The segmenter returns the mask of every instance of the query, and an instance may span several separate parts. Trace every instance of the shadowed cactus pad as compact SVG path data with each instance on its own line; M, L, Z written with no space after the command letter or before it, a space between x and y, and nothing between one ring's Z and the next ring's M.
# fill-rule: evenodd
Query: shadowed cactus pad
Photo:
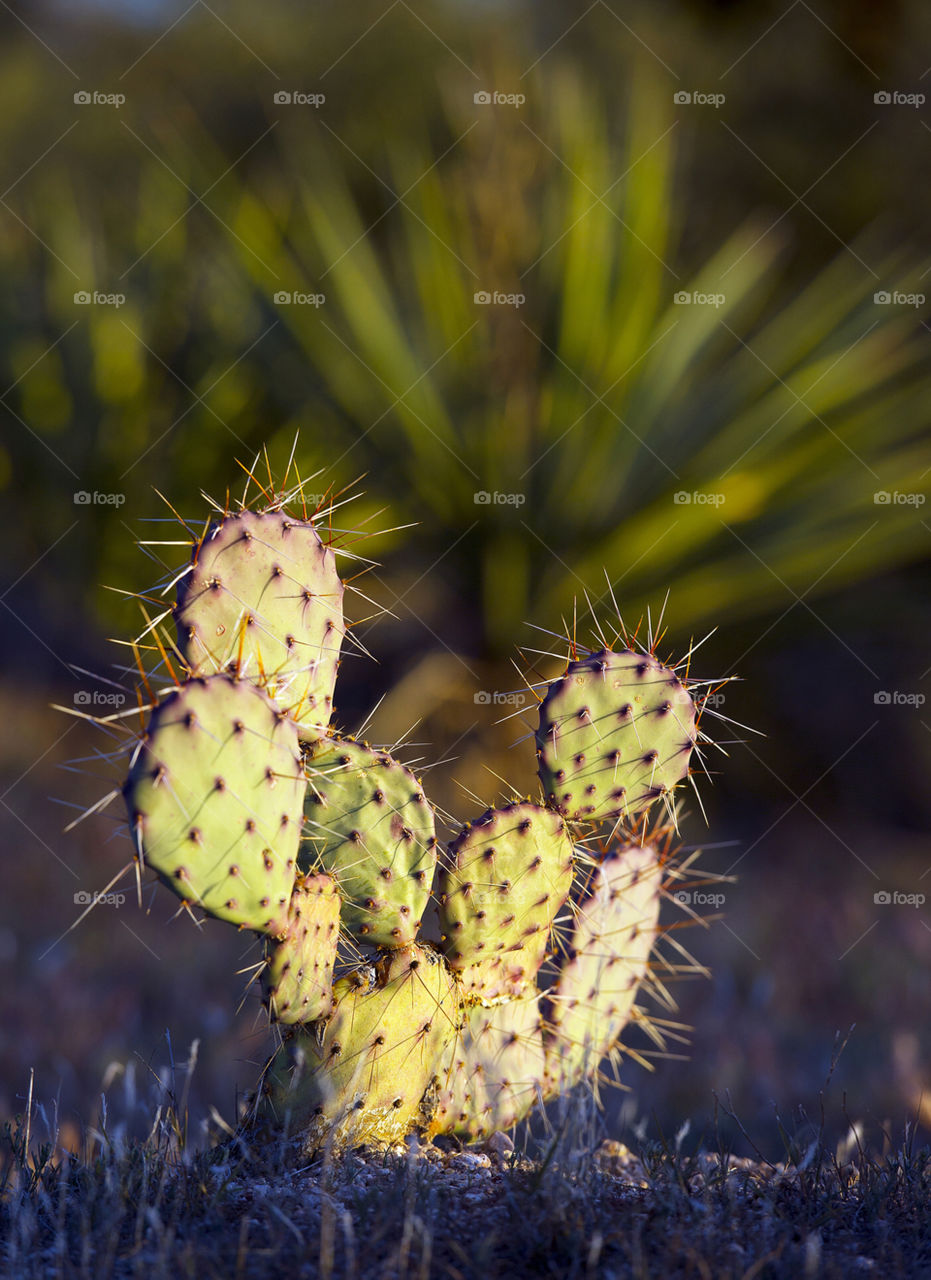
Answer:
M340 901L335 881L327 875L298 877L289 906L287 933L281 941L266 943L267 962L263 977L269 1011L272 1017L283 1023L311 1022L329 1015L333 1006L333 971L337 955L339 936Z
M430 895L436 860L435 814L414 774L385 752L345 739L327 739L309 746L305 768L308 780L305 832L302 860L312 867L320 866L336 878L344 904L342 922L346 931L363 943L382 946L406 946L415 941Z
M561 815L527 802L489 810L475 824L465 827L449 849L449 865L439 876L440 921L444 951L451 967L459 974L467 995L490 1001L516 995L533 981L545 957L554 918L570 892L573 867L573 846Z
M546 1094L550 1097L565 1091L594 1070L613 1046L629 1019L638 986L644 976L657 934L663 872L653 845L631 845L611 853L593 873L585 896L576 909L577 920L569 945L569 954L554 987L547 993L546 1068Z
M633 818L685 777L696 736L696 710L692 698L675 672L644 652L604 650L570 662L564 675L551 683L540 708L540 722L536 737L539 774L548 803L553 804L572 821L601 821L620 817Z
M146 733L135 751L124 790L132 831L144 859L176 894L222 920L275 936L284 934L297 866L304 785L296 727L257 686L221 674L188 682L170 694L153 709Z
M489 1008L477 1005L466 1010L463 1028L452 1044L437 1113L432 1127L433 1131L451 1133L467 1141L475 1141L500 1130L510 1129L526 1116L541 1095L544 1081L544 1054L539 995L534 988L531 993Z
M441 957L430 948L416 946L387 951L370 971L363 970L335 984L336 1008L328 1022L317 1024L317 1030L296 1033L284 1046L268 1077L271 1103L278 1112L287 1111L307 1132L307 1145L312 1148L328 1137L339 1147L351 1143L396 1143L413 1130L427 1129L436 1110L442 1062L461 1022L460 999L455 982Z
M340 648L344 632L342 601L344 588L336 569L334 551L323 544L312 522L298 520L279 510L258 513L246 510L213 524L194 551L191 568L179 585L175 617L181 649L194 675L206 675L231 668L250 679L262 682L275 701L292 715L304 735L315 736L324 731L330 717Z

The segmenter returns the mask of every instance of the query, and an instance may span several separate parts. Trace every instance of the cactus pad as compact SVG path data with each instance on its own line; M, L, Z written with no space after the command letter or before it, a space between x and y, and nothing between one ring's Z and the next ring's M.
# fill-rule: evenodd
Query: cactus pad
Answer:
M638 986L645 973L657 932L662 874L656 851L651 845L628 845L611 854L594 872L587 893L577 908L577 918L566 961L553 988L547 994L547 1028L545 1032L547 1096L553 1096L575 1085L584 1075L592 1073L617 1040L629 1018Z
M286 1043L269 1076L270 1096L275 1109L289 1111L306 1130L309 1150L328 1140L338 1148L350 1143L394 1144L414 1129L427 1129L437 1106L439 1068L461 1022L457 987L441 957L429 948L411 947L386 952L376 965L335 984L336 1008L329 1021L310 1031L300 1031Z
M678 675L647 653L604 650L570 663L565 674L551 684L540 708L540 722L536 737L539 773L547 801L574 822L634 817L685 777L696 736L694 703Z
M145 736L136 749L124 790L132 831L142 856L174 892L220 919L275 936L283 935L296 874L304 786L296 728L258 687L222 674L187 682L154 707Z
M295 519L281 511L243 511L214 523L195 549L190 570L179 586L175 616L181 648L194 676L232 669L253 681L262 681L271 697L295 719L303 736L318 736L329 722L340 647L344 632L342 604L344 588L336 569L334 551L323 544L312 522Z
M436 861L435 815L413 773L386 753L350 740L330 738L310 746L305 765L308 779L302 861L315 870L318 865L336 878L344 904L342 918L344 928L356 939L371 945L408 946L415 940L430 893Z
M518 994L533 980L544 959L554 918L568 895L572 882L573 848L564 820L556 813L526 802L488 810L478 822L465 828L449 848L450 865L440 877L440 920L445 954L451 967L459 974L467 994L489 1002Z
M526 1116L542 1092L544 1077L544 1054L538 992L529 994L489 1008L476 1005L467 1010L462 1031L452 1044L437 1113L430 1131L452 1133L467 1141L476 1141L497 1131L510 1129Z
M287 934L281 942L267 942L267 965L263 977L270 1015L282 1023L304 1023L327 1017L333 1008L333 970L336 958L339 935L340 902L335 881L326 875L298 878L290 903Z

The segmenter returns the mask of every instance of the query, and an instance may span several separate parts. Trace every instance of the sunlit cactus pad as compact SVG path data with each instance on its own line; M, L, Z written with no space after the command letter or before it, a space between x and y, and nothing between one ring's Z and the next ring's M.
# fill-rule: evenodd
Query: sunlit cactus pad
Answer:
M611 853L592 873L587 889L576 909L576 923L568 945L568 957L553 988L547 993L546 1068L546 1093L559 1094L593 1071L610 1050L629 1019L639 984L644 978L657 934L663 875L656 849L650 844L625 846Z
M266 942L267 957L263 981L271 1016L283 1023L311 1022L329 1016L333 1007L333 972L338 952L340 909L340 901L335 881L327 875L299 876L289 906L287 932L282 940Z
M546 954L554 919L569 894L573 872L573 845L564 819L558 814L528 802L488 811L477 821L464 829L449 848L448 864L439 877L440 922L446 958L468 994L489 1001L519 995L534 980Z
M656 799L668 793L686 774L696 738L696 708L680 677L648 653L602 649L568 664L565 674L551 684L541 705L537 742L540 778L547 800L573 821L603 821L621 816L632 819Z
M296 727L256 685L220 673L205 679L192 679L160 701L152 711L145 735L135 751L124 790L132 829L143 858L179 896L222 920L275 936L285 933L300 840L304 785Z
M305 766L307 778L305 840L301 859L313 866L319 865L335 877L344 903L342 919L346 931L365 944L396 947L409 945L416 939L430 895L436 860L435 814L414 774L385 752L347 739L329 739L309 745Z
M280 509L261 513L245 510L212 524L194 550L190 571L180 580L175 615L181 649L194 676L233 668L241 675L264 684L267 692L290 713L305 734L315 735L328 725L344 627L343 616L343 584L337 571L333 549L324 545L312 522L293 518Z
M462 1029L451 1045L448 1064L444 1069L438 1109L432 1127L435 1132L448 1132L467 1141L474 1141L513 1127L522 1120L541 1097L545 1079L545 1063L539 993L532 989L519 997L491 1007L473 1005L466 1012Z
M327 1138L338 1143L394 1143L413 1129L427 1129L437 1108L443 1056L456 1035L461 1017L458 985L440 956L430 948L414 946L387 951L370 971L359 971L336 984L336 1008L331 1018L316 1031L300 1033L286 1043L267 1081L271 1106L306 1129L311 1147Z

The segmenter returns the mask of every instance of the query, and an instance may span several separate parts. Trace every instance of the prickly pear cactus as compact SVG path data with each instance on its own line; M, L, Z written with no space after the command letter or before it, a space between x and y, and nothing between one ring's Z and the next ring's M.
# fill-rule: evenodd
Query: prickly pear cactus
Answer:
M273 936L284 935L297 866L304 786L296 727L255 684L220 673L206 679L194 677L154 706L145 736L135 749L124 790L131 826L142 858L176 894L220 919Z
M189 572L180 580L175 615L179 644L194 676L232 669L261 685L278 704L287 710L305 737L324 733L332 712L332 700L343 633L343 584L336 569L334 551L324 545L312 521L300 521L280 510L257 512L245 510L214 523L195 547Z
M287 932L282 940L266 943L266 966L263 977L269 1011L273 1019L286 1024L313 1022L328 1016L334 1007L333 972L337 957L339 936L340 902L336 882L327 875L298 876L289 907Z
M548 802L575 822L633 818L656 799L668 793L685 777L696 738L696 712L693 700L677 674L649 655L627 649L617 652L602 650L570 663L565 674L551 684L540 707L540 721L536 736L540 779Z
M195 540L191 563L175 575L178 646L144 615L163 663L145 678L146 690L170 673L172 685L149 699L148 722L132 750L124 793L137 854L188 905L260 935L264 952L260 985L280 1043L256 1093L254 1115L301 1130L306 1146L396 1143L413 1131L477 1140L518 1123L536 1105L597 1074L633 1016L661 941L660 908L669 884L683 885L672 838L676 812L672 792L688 775L707 683L694 682L619 631L624 646L581 651L572 639L563 674L532 686L540 707L535 733L541 795L492 808L460 828L438 862L437 815L416 775L388 752L346 736L332 720L337 666L346 627L335 549L321 540L314 519L289 513L283 494L262 509L228 512ZM660 799L673 825L648 827L647 811ZM179 651L186 664L179 675L168 655Z
M355 971L337 985L336 1009L330 1019L301 1034L287 1046L271 1069L271 1095L277 1108L289 1111L292 1120L304 1129L311 1148L329 1140L337 1145L399 1142L412 1130L428 1128L437 1107L443 1059L459 1028L461 998L455 980L437 952L427 947L412 946L385 951L369 970Z
M544 1091L549 1097L563 1092L595 1070L617 1040L628 1021L638 988L645 975L657 934L663 875L655 847L631 845L613 850L592 873L588 888L577 907L575 926L568 944L567 958L546 998L545 1065Z
M448 1132L467 1141L475 1141L518 1124L541 1098L547 1076L539 993L532 986L513 999L488 1007L477 1003L466 1010L463 1025L453 1041L441 1075L443 1083L431 1129L434 1133Z
M343 927L364 944L391 947L409 946L417 938L430 893L436 861L435 814L414 774L386 753L347 739L331 738L309 745L305 760L307 783L303 858L313 865L318 864L336 878L343 901Z
M520 995L535 979L544 959L556 915L568 897L572 881L574 861L572 843L561 815L527 802L487 811L478 821L464 828L449 849L449 864L439 879L440 923L446 957L467 995L486 1003Z

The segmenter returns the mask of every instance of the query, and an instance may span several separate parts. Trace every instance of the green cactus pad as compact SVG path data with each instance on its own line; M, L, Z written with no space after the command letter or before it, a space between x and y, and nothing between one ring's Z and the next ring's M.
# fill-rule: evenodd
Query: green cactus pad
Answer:
M180 581L175 615L180 646L194 676L232 669L253 681L261 681L271 697L296 720L301 736L318 737L329 722L343 630L343 584L337 572L333 550L323 544L312 522L297 520L280 510L263 513L244 511L216 522L195 549L190 572Z
M325 874L297 879L290 903L287 934L281 941L266 943L267 963L263 978L270 1015L281 1023L308 1023L328 1016L333 1009L333 973L339 937L340 901L335 881Z
M262 691L250 683L222 674L187 682L154 707L145 735L134 753L124 790L132 832L143 858L175 893L220 919L278 937L287 929L288 906L296 876L304 785L296 727Z
M539 773L547 801L574 822L634 817L686 776L696 736L695 704L677 674L646 653L604 650L570 663L565 675L551 684L540 708L540 723L536 736Z
M561 1093L592 1072L616 1042L628 1020L638 985L644 976L657 933L662 875L656 851L652 846L629 845L611 854L595 871L585 896L577 908L577 918L566 961L553 988L547 994L547 1027L543 1035L546 1052L546 1092L548 1097Z
M545 956L553 920L570 892L573 869L573 846L561 815L526 802L488 810L476 824L465 827L449 849L450 864L441 874L439 883L440 921L444 951L451 967L459 974L467 995L489 1002L519 994L535 977Z
M327 1142L339 1149L352 1145L397 1143L412 1131L427 1128L436 1110L439 1089L438 1070L461 1022L458 990L441 957L429 948L411 947L386 952L377 964L335 984L336 1008L328 1022L308 1031L297 1031L283 1047L267 1078L268 1100L276 1113L288 1112L305 1131L308 1151Z
M534 989L531 994L488 1008L476 1005L467 1010L462 1031L451 1045L437 1112L430 1133L451 1133L467 1141L476 1141L498 1131L510 1129L526 1116L542 1092L544 1077L544 1055L539 995Z
M416 938L429 899L436 861L435 814L414 774L386 753L349 740L332 738L310 745L305 764L308 781L302 861L315 870L318 866L336 877L344 904L342 922L346 931L365 944L396 947L410 945Z

